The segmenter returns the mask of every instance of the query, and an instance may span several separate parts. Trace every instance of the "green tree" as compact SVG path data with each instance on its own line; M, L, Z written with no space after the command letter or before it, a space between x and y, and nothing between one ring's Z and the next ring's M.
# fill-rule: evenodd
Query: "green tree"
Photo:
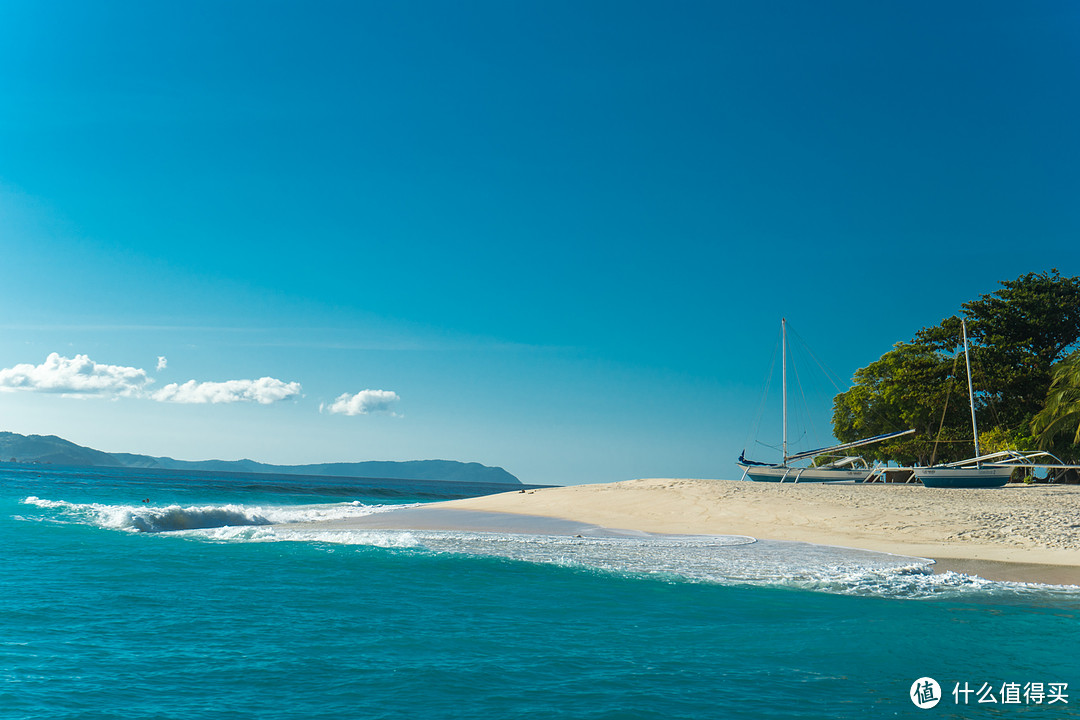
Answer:
M865 447L860 450L867 459L895 461L902 464L928 464L932 458L940 462L969 456L973 446L965 390L961 390L959 383L966 382L966 377L955 377L955 371L964 367L925 344L898 343L892 350L870 365L857 371L852 388L834 399L833 427L836 438L844 443L897 430L913 428L916 434Z
M999 449L1033 449L1032 431L1049 442L1080 420L1080 383L1058 378L1054 365L1080 340L1080 277L1062 278L1056 269L1048 273L1030 273L1000 284L1002 288L961 306L967 324L982 449L989 452ZM917 434L864 449L866 458L923 464L963 459L974 453L967 389L966 367L959 355L961 351L961 317L954 316L918 332L910 343L899 343L881 359L856 372L852 389L834 398L834 436L845 442L900 429L915 428ZM1069 373L1070 364L1062 363L1062 377Z
M999 290L962 305L971 344L975 384L980 390L978 403L993 424L1012 429L1026 429L1045 403L1050 385L1053 368L1080 339L1080 277L1061 277L1054 268L1050 273L1029 273L1014 280L1001 282ZM937 326L919 331L915 341L925 343L941 351L952 353L960 347L960 318L950 317Z
M1042 449L1050 449L1074 458L1080 445L1080 351L1075 351L1055 367L1050 387L1046 397L1045 407L1032 419L1031 429Z

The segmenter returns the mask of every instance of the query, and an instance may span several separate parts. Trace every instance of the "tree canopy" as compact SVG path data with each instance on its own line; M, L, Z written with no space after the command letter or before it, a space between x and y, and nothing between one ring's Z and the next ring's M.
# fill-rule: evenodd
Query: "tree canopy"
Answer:
M1060 437L1069 422L1080 422L1080 369L1070 374L1057 366L1080 339L1080 277L1061 277L1056 269L1044 274L1028 273L1012 281L1003 281L999 290L962 305L961 314L967 324L982 450L1034 448L1033 432L1048 446L1075 455L1080 434L1063 445ZM910 342L901 342L875 362L856 372L852 388L834 398L833 433L843 443L899 429L916 428L916 434L864 449L866 457L906 465L953 461L972 456L974 451L967 391L966 365L961 357L961 317L953 316L918 332Z

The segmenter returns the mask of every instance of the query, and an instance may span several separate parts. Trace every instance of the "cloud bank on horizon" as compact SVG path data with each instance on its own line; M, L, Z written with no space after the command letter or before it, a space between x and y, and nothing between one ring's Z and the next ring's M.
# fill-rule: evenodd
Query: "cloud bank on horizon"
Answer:
M83 353L69 358L53 352L39 365L21 363L9 368L0 369L0 392L41 392L73 397L96 397L110 399L125 397L147 399L159 402L182 404L216 404L246 402L266 405L303 396L300 382L289 382L270 377L230 380L220 382L189 380L183 383L171 383L153 392L148 389L154 381L143 368L97 363ZM342 394L329 406L320 403L320 411L351 416L381 413L397 416L390 408L401 399L394 391L364 390L354 395ZM158 356L156 369L160 371L166 367L166 359Z

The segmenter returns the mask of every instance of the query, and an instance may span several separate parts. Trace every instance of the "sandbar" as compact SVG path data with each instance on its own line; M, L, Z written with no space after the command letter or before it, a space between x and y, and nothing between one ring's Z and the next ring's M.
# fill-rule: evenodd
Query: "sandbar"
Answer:
M878 483L853 485L808 483L784 484L695 479L640 479L618 482L526 490L438 503L440 509L500 513L499 526L506 526L505 514L555 518L589 527L670 534L746 535L761 539L799 541L935 559L937 570L952 570L996 580L1080 585L1080 485L1016 484L990 489L931 489L916 485Z

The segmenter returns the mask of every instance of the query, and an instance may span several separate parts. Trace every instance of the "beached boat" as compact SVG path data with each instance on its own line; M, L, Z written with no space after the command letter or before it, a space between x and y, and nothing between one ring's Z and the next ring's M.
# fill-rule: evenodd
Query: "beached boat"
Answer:
M837 462L815 467L790 465L794 458L790 458L779 464L753 463L740 456L739 467L744 468L744 477L760 482L865 482L875 470L860 457L840 458Z
M922 482L925 487L938 488L990 488L1004 486L1008 481L1014 468L1010 465L998 465L984 462L991 456L981 456L977 426L975 404L971 374L969 351L966 329L966 321L962 320L962 334L968 382L969 398L975 453L975 457L963 461L930 467L917 467L912 469L914 477Z
M737 465L743 469L743 478L761 482L864 482L878 471L872 467L861 456L833 455L848 450L912 433L914 430L895 432L855 441L788 455L787 331L785 318L781 320L782 349L782 459L780 463L763 463L745 459L745 449L738 459ZM822 457L830 457L829 462L815 466L804 466L793 464L811 460Z
M1004 486L1008 481L1013 470L1012 466L976 465L950 467L944 466L921 468L913 468L914 477L922 482L925 487L936 488L991 488Z

